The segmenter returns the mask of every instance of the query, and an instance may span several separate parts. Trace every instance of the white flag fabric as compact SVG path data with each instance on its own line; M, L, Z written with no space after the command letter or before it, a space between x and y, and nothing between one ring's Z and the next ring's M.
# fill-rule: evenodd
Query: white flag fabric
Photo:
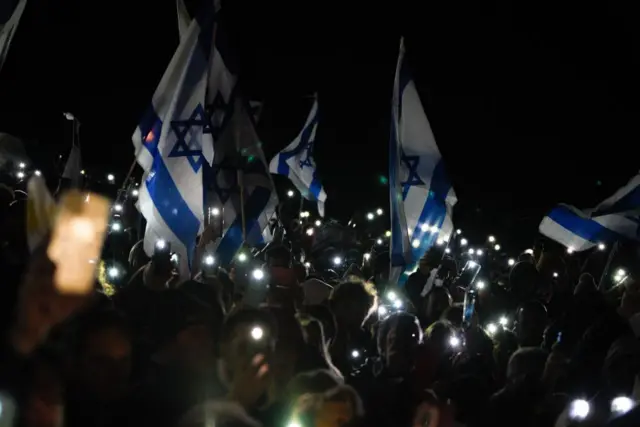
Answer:
M17 2L10 0L2 0L0 7L0 69L1 69L6 59L11 42L16 31L26 5L26 0L20 0Z
M77 188L80 184L82 175L81 174L81 153L80 148L77 144L73 144L64 169L62 176L63 178L71 180L72 184Z
M191 19L188 13L184 0L176 0L177 4L177 14L178 26L180 41L182 41L187 33L191 22Z
M318 122L318 102L315 100L304 126L296 138L284 149L271 160L269 167L271 173L283 175L289 178L300 193L308 200L317 201L319 215L324 217L324 207L327 195L317 176L315 163L313 153Z
M401 285L405 282L408 276L417 266L419 260L434 243L444 244L453 231L452 210L457 200L455 193L445 171L444 163L440 153L414 83L410 75L404 56L404 46L401 41L393 95L390 146L390 174L389 181L392 235L390 241L391 274L390 280Z

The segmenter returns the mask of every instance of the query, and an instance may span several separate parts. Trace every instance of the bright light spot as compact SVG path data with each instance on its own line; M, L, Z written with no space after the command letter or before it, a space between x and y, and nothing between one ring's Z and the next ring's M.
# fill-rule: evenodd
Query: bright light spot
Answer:
M469 248L468 252L471 256L472 255L475 253L475 250L472 248Z
M160 250L164 250L166 248L167 244L165 240L163 239L159 239L156 243L155 245L156 249Z
M430 229L430 225L428 224L422 224L421 227L421 231L426 232Z
M570 247L567 248L567 252L568 254L572 254L574 252L574 248L570 246Z
M621 396L614 398L611 402L611 412L617 415L621 415L626 413L630 411L634 406L634 401L626 396Z
M476 287L479 291L480 290L484 289L486 285L484 281L478 280L476 283Z
M205 265L209 266L213 266L215 262L215 259L213 255L206 255L204 261Z
M462 246L466 246L468 243L468 242L466 238L462 238L460 241L460 245Z
M353 223L352 226L352 228L356 228L356 223Z
M401 309L403 307L403 303L402 300L398 299L394 300L396 301L393 301L393 306L397 309Z
M598 249L602 251L604 251L606 249L606 245L603 243L599 243L598 245Z
M115 232L118 232L122 230L122 226L121 223L117 222L113 222L111 226L111 230Z
M414 248L418 248L420 245L420 241L419 239L415 239L412 241L412 245Z
M41 176L42 174L40 170L35 170L34 173L36 176Z
M246 254L242 252L243 253L238 254L237 259L238 261L242 263L246 262L248 258Z
M379 216L383 215L384 212L383 209L379 208L376 210L376 214Z
M498 251L502 248L501 247L499 244L496 244L494 247L495 250Z
M492 243L495 242L495 237L491 235L489 236L488 237L488 241Z
M109 277L113 278L117 278L119 275L119 271L117 267L111 267L108 269L108 273Z
M378 309L378 315L381 316L385 316L388 312L387 308L384 306L380 306Z
M438 226L435 225L431 227L431 232L436 233L438 233L440 230Z
M178 254L174 253L172 255L171 253L170 260L172 262L177 263L179 260Z
M526 254L533 255L534 251L533 253L533 249L529 249L531 248L527 249L523 252Z
M626 271L623 269L621 268L617 270L615 274L617 276L623 277L627 275Z
M20 179L26 178L25 177L25 173L21 171L17 172L16 176Z
M294 197L295 194L293 190L288 190L287 192L287 196L290 198Z
M494 335L498 330L498 328L496 324L494 323L489 323L486 328L487 332L491 335Z
M511 259L508 259L508 264L509 266L513 266L515 264L515 260L513 258L509 258Z
M261 327L257 326L256 326L252 328L250 333L252 338L253 339L257 341L262 339L264 335L264 331Z
M508 322L508 318L505 316L501 316L499 319L499 324L503 326L507 326L509 321Z
M311 263L309 262L305 262L304 265L306 268L310 268L311 267Z
M388 231L385 231L385 237L389 238L389 236L390 238L392 234L390 230L386 230Z
M577 399L571 402L568 415L572 419L580 420L584 420L589 414L590 410L590 406L589 402L583 399Z
M451 251L451 249L449 248L445 248L445 253L449 254Z
M397 294L393 291L388 291L386 295L388 300L393 301L397 300Z
M368 261L369 259L370 261L371 255L370 253L364 253L363 258L364 256L364 259Z
M374 219L375 217L376 216L372 213L367 213L366 218L370 221Z
M457 229L456 232L457 235L459 235L463 232L462 231L461 229Z
M300 217L302 218L306 218L310 216L310 213L307 211L303 211L300 213Z
M261 280L263 279L265 275L263 270L261 269L255 269L254 271L253 269L252 275L255 280Z
M444 244L444 240L442 239L438 239L436 243L438 245L442 245Z
M289 427L303 427L300 423L293 421L291 422L286 426Z
M460 346L460 340L457 336L453 335L455 336L451 336L449 340L449 345L454 348L456 348Z
M315 222L315 226L318 227L319 227L323 224L322 223L320 220L316 220Z
M138 197L139 195L139 191L138 189L134 189L131 191L131 195L135 197Z
M376 242L378 245L382 245L383 244L383 240L379 238L379 239L376 240Z
M215 217L220 215L220 209L218 207L214 207L212 208L211 209L211 215Z
M312 236L314 234L314 230L313 228L309 228L306 230L306 234L309 236Z
M339 256L335 256L332 261L334 265L338 266L342 264L343 262L342 258Z
M556 278L559 276L557 272L553 272L553 277Z
M115 180L115 176L113 174L109 174L107 175L107 179L109 182L113 182Z
M25 169L26 168L26 164L24 162L20 162L19 164L19 168L21 169Z
M476 252L476 253L478 256L482 256L483 255L483 251L480 249L479 248Z
M81 172L81 175L85 175L86 174L85 170L81 170L80 174Z
M124 207L120 204L115 204L113 207L114 211L118 212L122 212L123 208Z
M360 352L357 350L353 350L351 353L351 357L355 359L359 358L360 356Z
M468 263L470 267L474 267L478 265L475 261L468 261Z

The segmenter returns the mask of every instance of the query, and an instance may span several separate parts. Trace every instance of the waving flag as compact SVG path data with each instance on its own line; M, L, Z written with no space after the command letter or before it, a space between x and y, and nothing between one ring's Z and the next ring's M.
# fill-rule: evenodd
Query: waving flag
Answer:
M420 258L439 238L443 241L448 239L453 229L451 214L452 209L457 200L451 184L445 172L444 162L436 144L430 125L409 72L404 56L404 47L401 41L393 95L390 146L390 179L389 183L390 195L392 233L390 247L391 271L390 280L402 285L410 273L415 269Z
M583 211L571 206L562 204L554 208L541 222L539 228L540 233L554 240L575 251L581 251L589 249L601 243L610 244L616 241L629 239L640 240L640 175L636 175L613 195L602 202L594 209Z
M269 169L271 173L287 176L302 195L309 200L316 200L318 204L318 211L321 216L324 216L324 206L327 196L317 176L315 162L313 156L313 150L318 122L318 103L315 99L310 113L300 134L296 137L292 143L274 157L270 162Z
M10 0L0 1L0 70L7 56L11 42L17 28L23 12L26 6L26 0L19 0L18 2Z
M210 79L209 61L212 50L214 15L210 13L206 16L192 20L153 96L151 106L140 123L133 136L136 158L145 171L139 195L138 208L147 221L144 245L147 254L152 255L156 239L161 238L171 242L173 250L179 255L181 276L187 277L197 235L201 229L204 220L203 169L206 160L213 159L213 127L205 110L207 86Z

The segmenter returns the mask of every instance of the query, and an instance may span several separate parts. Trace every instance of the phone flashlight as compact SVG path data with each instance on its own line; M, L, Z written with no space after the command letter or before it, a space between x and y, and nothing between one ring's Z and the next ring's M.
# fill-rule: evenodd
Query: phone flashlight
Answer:
M583 420L588 417L591 409L588 401L584 399L577 399L572 401L569 408L568 415L570 419L575 420Z
M254 341L260 341L264 336L264 329L259 326L255 326L251 329L250 333L251 337Z
M450 347L454 348L454 349L459 347L461 343L461 339L454 335L452 335L449 339L449 343Z
M403 307L403 303L402 300L398 299L397 299L393 301L393 304L394 308L399 309L400 309Z
M204 264L207 266L213 266L215 263L215 259L213 255L206 255L204 259Z
M243 252L242 252L238 254L237 259L238 262L242 263L246 262L248 258L246 254Z
M494 335L498 330L498 326L494 323L488 323L486 329L489 335Z
M622 415L630 411L635 405L634 401L628 397L624 396L620 396L615 398L611 401L611 411L614 415L619 416L617 415Z
M265 278L265 274L263 270L259 268L255 269L254 269L252 273L252 276L255 280L260 281Z
M360 352L357 350L353 350L351 353L351 357L354 359L356 359L360 357Z
M162 239L160 239L156 241L155 248L156 250L161 251L165 250L167 247L168 246L166 240Z

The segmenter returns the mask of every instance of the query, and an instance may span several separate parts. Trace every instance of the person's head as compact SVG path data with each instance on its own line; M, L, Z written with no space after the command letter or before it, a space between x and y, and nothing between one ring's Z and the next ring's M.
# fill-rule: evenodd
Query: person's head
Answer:
M74 385L77 392L101 401L106 401L122 397L128 389L132 366L132 338L128 323L124 316L115 310L105 310L88 314L78 319L77 339L71 367L73 374Z
M426 331L426 339L430 348L432 348L435 356L439 359L446 355L450 354L457 350L451 347L450 342L452 336L456 335L457 331L455 326L447 320L439 320L428 327Z
M537 347L527 347L518 349L511 357L508 363L506 375L506 379L509 384L522 384L526 383L531 385L540 384L547 360L548 354L545 350Z
M367 317L372 307L375 305L376 299L375 289L369 283L363 282L341 282L333 290L330 296L330 306L340 327L355 328L360 327Z
M377 344L379 354L388 373L395 376L401 376L409 373L413 368L415 362L414 358L418 345L422 343L423 336L419 321L415 316L405 312L398 312L393 314L381 322L378 331Z
M515 333L520 347L537 347L541 345L545 329L547 325L547 310L539 301L530 301L521 305L517 311L515 323Z
M355 390L349 386L345 385L339 385L323 393L311 393L300 396L294 406L291 421L303 425L312 425L318 427L339 427L347 425L351 425L363 416L362 402L359 396Z

